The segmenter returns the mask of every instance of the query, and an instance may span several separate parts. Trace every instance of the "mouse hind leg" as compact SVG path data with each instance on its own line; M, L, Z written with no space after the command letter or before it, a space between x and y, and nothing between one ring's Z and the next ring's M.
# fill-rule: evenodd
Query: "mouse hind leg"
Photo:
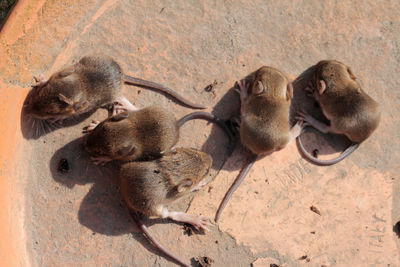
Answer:
M285 145L288 145L289 144L301 134L304 128L307 124L307 123L302 120L298 120L294 126L290 129L290 135L288 143Z
M158 215L162 218L169 218L173 220L178 222L187 223L193 226L195 229L204 231L205 230L210 230L206 227L212 224L208 223L209 219L209 218L204 216L187 214L188 213L182 212L168 211L168 209L164 206L160 206L157 210Z
M333 132L332 128L328 125L324 124L324 123L319 121L310 115L308 113L299 111L298 113L297 111L296 119L299 121L303 121L303 126L311 126L323 133L327 134L325 133Z
M113 116L122 112L127 111L134 111L138 109L126 98L127 97L121 96L114 101L112 107L112 116Z

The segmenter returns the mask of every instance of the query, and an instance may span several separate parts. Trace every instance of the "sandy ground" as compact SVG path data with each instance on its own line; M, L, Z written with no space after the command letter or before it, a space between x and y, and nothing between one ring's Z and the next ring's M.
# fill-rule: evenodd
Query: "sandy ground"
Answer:
M42 73L48 75L88 54L105 54L118 60L128 74L163 84L198 103L209 106L207 110L225 119L238 113L239 99L232 89L235 83L263 65L278 67L293 80L321 59L334 58L350 65L365 90L382 105L382 120L377 131L348 158L334 166L320 168L301 158L295 143L257 162L225 210L219 223L205 234L186 235L182 225L166 220L147 220L146 224L159 241L186 261L196 265L194 258L206 256L214 260L213 266L266 266L273 264L284 266L400 266L399 239L393 228L400 219L399 135L400 131L399 115L400 29L400 1L278 1L117 1L43 1L18 2L14 21L2 33L0 70L3 86L28 91L33 76ZM21 177L25 192L24 217L29 263L35 266L174 266L173 262L160 255L136 229L122 207L115 176L110 168L93 166L81 147L82 139L81 129L93 119L105 119L105 110L99 110L65 127L37 137L21 116L22 142L28 152L22 156L19 167L28 169L29 176ZM201 190L176 204L174 208L213 217L225 192L238 173L247 155L238 147L214 181ZM179 145L200 148L214 157L214 171L223 158L227 140L219 129L202 121L193 121L182 127ZM191 111L161 94L127 85L123 92L138 108L154 104L174 112L178 118ZM317 147L324 155L343 150L345 143L339 136L324 137L311 129L305 137L311 150ZM295 97L291 113L303 107L316 115L317 109L302 91L308 76L295 83ZM60 159L68 159L70 172L60 174L58 166ZM214 81L218 82L212 93L203 89ZM320 215L310 211L311 206L318 207Z

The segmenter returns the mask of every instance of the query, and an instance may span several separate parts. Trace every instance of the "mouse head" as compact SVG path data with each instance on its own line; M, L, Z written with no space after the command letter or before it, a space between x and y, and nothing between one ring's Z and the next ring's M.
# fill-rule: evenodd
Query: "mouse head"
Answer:
M182 163L183 163L187 166L183 172L182 170L182 174L175 178L179 179L173 183L177 186L175 186L174 190L177 195L183 195L196 189L200 187L205 184L206 177L211 167L212 163L212 159L210 155L204 152L195 149L185 148L177 148L175 152L171 152L179 155L177 159Z
M317 63L314 75L315 84L318 91L321 96L325 92L326 88L334 85L338 86L342 85L343 86L350 81L351 82L356 83L356 77L350 68L344 64L338 61L334 60L323 60Z
M84 148L92 157L106 157L115 160L127 161L138 159L141 155L140 146L137 145L129 132L130 130L129 124L127 120L125 120L128 116L128 112L123 112L107 119L98 125L93 131L88 134Z
M56 73L51 76L48 81L43 82L33 88L25 106L25 111L32 117L40 119L61 120L83 112L88 108L89 102L85 100L82 100L84 96L84 90L78 76L71 67L62 71Z
M292 84L288 82L285 76L278 70L274 68L264 66L257 71L255 77L254 81L251 87L250 92L251 95L262 95L273 98L280 98L284 99L288 101L293 97L293 89Z

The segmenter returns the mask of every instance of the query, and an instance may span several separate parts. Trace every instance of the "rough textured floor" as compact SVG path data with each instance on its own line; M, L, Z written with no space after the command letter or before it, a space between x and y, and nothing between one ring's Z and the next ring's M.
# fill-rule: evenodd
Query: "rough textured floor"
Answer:
M337 59L351 66L365 91L382 105L382 119L378 130L348 158L334 166L320 167L310 164L300 156L295 143L257 162L226 208L218 224L205 234L186 235L182 225L165 220L147 220L146 225L160 242L189 263L195 264L194 258L206 256L212 258L215 266L268 266L273 263L285 266L400 266L399 239L393 228L400 219L400 168L399 139L400 83L397 77L400 71L400 1L388 1L130 1L126 0L54 1L33 1L20 1L13 12L17 12L0 43L2 59L0 65L1 85L27 91L34 75L42 73L46 76L88 54L104 54L117 59L128 74L163 84L198 103L209 106L207 110L227 119L238 113L240 101L232 88L237 81L264 65L278 67L293 80L321 59ZM114 173L107 168L92 165L81 147L82 138L81 129L93 119L105 119L106 111L99 110L93 114L68 126L37 137L21 116L21 128L27 153L21 160L19 168L28 168L29 176L23 181L25 196L25 223L28 257L33 266L174 266L173 262L158 254L134 226L122 207ZM213 217L223 195L240 170L246 154L238 147L215 180L200 191L176 204L176 208ZM219 129L202 121L191 121L182 128L178 146L198 147L213 155L215 169L223 159L227 140ZM159 93L127 85L123 93L139 108L154 104L171 110L178 118L192 111ZM331 154L344 148L345 142L338 136L325 137L310 129L304 137L310 150L318 147L322 154ZM303 107L316 115L317 109L302 90L309 77L305 74L295 82L295 97L291 113ZM69 173L61 173L57 170L60 159L67 159L70 165ZM203 89L214 81L218 82L211 93ZM321 215L310 211L311 206L317 207Z

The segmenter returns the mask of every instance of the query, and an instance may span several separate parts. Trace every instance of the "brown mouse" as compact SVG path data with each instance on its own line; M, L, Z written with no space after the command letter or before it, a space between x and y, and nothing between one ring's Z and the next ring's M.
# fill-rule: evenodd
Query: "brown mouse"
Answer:
M297 119L303 120L305 125L311 126L323 133L332 133L345 135L353 144L346 149L340 156L330 160L322 160L318 159L309 153L303 146L300 136L298 138L299 149L307 159L316 164L321 165L332 165L342 160L349 155L365 140L375 131L379 124L380 120L380 111L379 104L364 91L356 80L356 77L348 66L336 60L322 60L315 66L314 79L310 86L306 88L318 103L325 117L331 122L329 126L317 120L305 112L298 112Z
M86 140L85 149L90 155L95 164L104 164L112 160L127 161L153 159L167 152L178 142L179 136L179 128L186 122L193 119L204 119L217 124L223 129L228 136L231 143L230 147L233 146L234 139L231 133L220 119L213 115L205 112L195 112L187 115L177 121L172 113L156 106L151 106L142 109L129 112L122 112L112 116L100 123L94 122L89 126L84 128L84 131L89 133Z
M175 221L190 224L199 230L207 230L208 222L208 218L197 215L191 215L184 212L169 211L167 206L182 197L194 191L199 189L206 183L205 178L208 173L212 163L212 159L210 155L195 149L183 148L178 148L165 154L161 158L150 161L134 162L124 163L121 167L119 176L120 182L120 191L129 209L140 213L151 218L169 218ZM143 222L135 216L133 218L144 233L153 243L159 250L184 266L189 266L181 260L172 255L162 247L160 247L158 242L153 242L154 238L152 238Z
M239 84L239 91L241 103L240 141L251 153L237 177L224 197L216 213L215 221L218 221L219 217L234 191L236 190L245 177L257 158L263 157L284 148L301 133L303 126L301 121L291 128L289 124L289 112L293 91L292 85L280 70L270 67L263 67L258 69L250 87L243 79Z
M136 109L126 98L122 96L122 87L124 83L133 84L158 90L171 95L186 105L195 108L203 109L204 107L200 105L194 104L180 96L171 90L161 85L124 75L120 66L117 62L110 58L102 56L85 56L77 63L53 74L47 81L42 78L34 78L38 81L33 87L33 91L25 106L25 112L35 118L49 120L53 122L62 120L116 102L121 104L125 109L132 110Z

